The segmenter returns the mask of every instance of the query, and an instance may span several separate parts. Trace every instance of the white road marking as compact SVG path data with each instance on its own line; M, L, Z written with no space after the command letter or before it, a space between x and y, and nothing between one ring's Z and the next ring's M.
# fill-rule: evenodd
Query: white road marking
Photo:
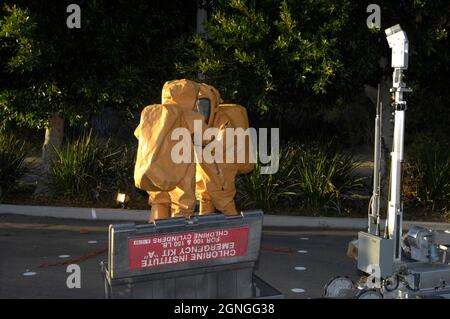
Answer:
M57 257L62 258L68 258L71 256L69 255L60 255Z
M87 242L90 244L95 244L98 242L94 240L92 240Z
M36 275L36 272L32 272L28 271L24 273L23 272L23 276L32 276Z
M295 267L295 270L301 271L306 270L306 267L298 266L299 267Z
M306 237L302 237L302 238L299 239L301 240L308 240L310 239Z
M309 251L305 250L298 250L297 252L303 254L305 254Z
M297 293L304 293L305 291L304 289L300 288L295 288L291 289L292 292Z
M91 214L93 219L97 219L96 211L95 208L92 208L91 210Z

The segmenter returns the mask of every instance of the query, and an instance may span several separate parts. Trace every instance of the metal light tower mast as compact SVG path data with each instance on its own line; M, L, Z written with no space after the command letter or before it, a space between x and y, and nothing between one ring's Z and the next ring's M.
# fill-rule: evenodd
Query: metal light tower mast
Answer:
M389 238L394 240L394 262L400 262L401 258L401 244L403 212L403 205L401 200L402 178L402 163L404 156L404 130L406 103L403 99L403 92L411 92L403 81L403 71L408 68L408 40L405 32L401 28L399 24L385 30L389 46L392 51L392 60L391 65L394 69L393 74L393 85L390 91L393 95L394 123L393 148L391 154L390 189L388 208L387 227L387 234Z

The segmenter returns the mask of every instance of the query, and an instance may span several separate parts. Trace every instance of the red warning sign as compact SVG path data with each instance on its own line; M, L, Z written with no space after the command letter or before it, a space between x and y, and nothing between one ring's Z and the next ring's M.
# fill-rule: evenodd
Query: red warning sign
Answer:
M162 266L166 266L189 262L202 262L210 260L222 259L243 256L247 253L249 227L238 227L236 228L229 228L181 233L176 233L135 238L129 240L129 269L135 269L150 268Z

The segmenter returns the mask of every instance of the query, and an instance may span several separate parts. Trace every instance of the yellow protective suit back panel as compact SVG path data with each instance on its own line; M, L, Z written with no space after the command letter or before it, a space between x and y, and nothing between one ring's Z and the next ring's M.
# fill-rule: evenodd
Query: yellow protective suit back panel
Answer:
M231 123L231 127L236 128L241 128L245 130L249 128L249 124L247 111L243 106L236 104L219 104L217 111L217 118L228 118ZM255 164L250 162L251 143L247 136L245 140L245 163L238 163L232 164L237 170L237 174L245 174L251 172L254 168ZM239 152L244 151L237 149L234 151Z
M186 174L188 167L193 163L176 163L172 158L171 154L174 147L179 141L171 139L172 132L178 128L187 128L191 134L193 130L193 120L202 117L192 111L197 99L199 89L199 85L195 82L183 79L166 82L163 87L162 94L162 104L151 105L144 108L141 114L140 123L135 131L135 135L139 141L134 176L136 187L148 191L169 191L175 188ZM193 148L191 150L191 161L193 161Z
M171 140L172 131L177 128L187 126L184 119L182 108L176 105L166 105L158 104L145 107L141 114L140 123L135 131L135 135L138 139L138 146L137 155L134 173L135 187L148 191L167 191L171 190L177 186L186 173L189 163L175 163L171 158L171 153L173 146L179 141Z

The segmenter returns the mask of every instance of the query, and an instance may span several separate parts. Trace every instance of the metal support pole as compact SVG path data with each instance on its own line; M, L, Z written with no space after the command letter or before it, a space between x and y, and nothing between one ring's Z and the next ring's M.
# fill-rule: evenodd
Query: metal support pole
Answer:
M202 39L206 40L207 38L207 33L206 31L205 24L207 21L206 0L200 0L202 1L197 1L197 5L196 24L196 30ZM200 72L198 72L197 76L200 82L205 80L205 75Z
M402 164L404 157L404 129L405 121L406 103L403 99L403 93L411 91L405 85L402 81L402 68L394 68L393 88L391 90L394 96L394 100L393 104L394 110L394 125L393 148L391 155L390 192L388 211L388 230L389 238L394 239L394 261L399 262L401 258L401 245L403 214L403 205L401 197L402 185Z
M376 109L375 125L374 148L374 158L373 181L373 193L371 203L371 213L369 217L369 227L368 232L374 235L379 236L380 229L379 225L380 219L379 209L380 205L380 176L381 144L381 131L380 108L381 110L379 95L380 97L380 85L378 85L378 89Z
M402 164L404 156L404 132L406 103L403 99L403 93L412 90L408 89L403 81L403 71L408 68L408 40L406 34L398 24L394 26L385 30L387 36L387 40L392 51L392 59L391 64L394 69L393 74L393 85L390 91L393 95L394 122L393 147L391 154L390 189L388 208L387 225L387 233L390 239L394 239L394 262L401 262L401 247L403 214L403 206L401 198L402 182Z

